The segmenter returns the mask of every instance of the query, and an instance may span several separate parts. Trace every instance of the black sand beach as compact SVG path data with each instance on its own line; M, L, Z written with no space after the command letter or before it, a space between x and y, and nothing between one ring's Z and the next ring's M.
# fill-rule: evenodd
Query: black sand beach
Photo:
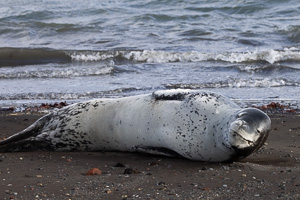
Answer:
M230 163L210 163L196 162L184 159L130 153L110 152L26 152L0 154L0 199L7 199L142 199L267 199L300 199L300 175L300 127L299 122L300 118L299 114L274 114L270 116L272 120L272 131L265 145L256 153L238 162ZM4 138L23 129L40 117L40 113L27 114L21 113L9 113L0 115L0 138ZM90 168L98 168L102 171L102 175L95 175L89 176L85 175Z

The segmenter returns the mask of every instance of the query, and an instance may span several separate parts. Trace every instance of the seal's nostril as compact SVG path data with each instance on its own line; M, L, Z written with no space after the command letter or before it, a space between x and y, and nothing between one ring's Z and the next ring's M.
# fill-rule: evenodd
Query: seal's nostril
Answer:
M262 132L257 129L257 133L261 134L260 133Z

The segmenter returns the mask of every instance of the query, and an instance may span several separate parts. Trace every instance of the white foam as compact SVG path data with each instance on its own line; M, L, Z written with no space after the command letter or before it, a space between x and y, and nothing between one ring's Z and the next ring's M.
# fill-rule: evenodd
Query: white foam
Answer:
M285 61L290 60L296 61L300 61L300 52L298 48L286 48L282 50L275 50L273 49L265 51L241 52L235 52L213 53L206 53L194 51L184 52L158 51L154 50L132 51L122 51L84 52L77 52L70 55L73 61L81 61L85 62L92 61L101 61L118 57L118 56L126 59L135 61L139 62L156 63L183 62L190 62L213 61L221 61L233 63L253 62L264 61L273 64L277 62Z
M65 78L74 77L87 76L104 75L113 73L114 68L110 66L92 66L94 67L89 67L83 68L85 67L78 68L74 67L68 68L44 67L35 67L31 68L27 67L21 68L5 68L4 72L0 73L0 79L4 79L25 78Z
M77 61L82 61L86 62L91 61L97 61L106 60L110 58L113 58L115 55L110 52L103 53L101 52L93 52L89 51L91 52L74 52L71 54L70 55L72 59L72 60Z
M263 79L229 79L225 81L196 84L166 84L167 88L180 88L189 89L218 88L268 88L272 87L291 86L299 86L300 84L296 82L292 82L285 79L278 79L267 78Z
M235 87L239 88L244 87L271 87L288 86L298 84L296 83L291 83L284 79L274 79L266 78L264 79L239 79L229 80L228 83L228 87Z

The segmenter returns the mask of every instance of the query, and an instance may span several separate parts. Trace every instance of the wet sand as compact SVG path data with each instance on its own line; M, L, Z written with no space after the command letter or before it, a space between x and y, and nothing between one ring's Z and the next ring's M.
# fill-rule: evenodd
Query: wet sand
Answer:
M274 114L270 116L272 120L272 131L265 145L257 152L239 162L229 163L212 163L196 162L184 159L130 153L110 152L30 152L6 153L0 153L0 199L87 199L208 199L300 199L300 114ZM41 114L8 113L0 115L0 138L4 138L25 128L41 116ZM89 176L85 175L90 168L98 168L102 171L102 175L95 175Z

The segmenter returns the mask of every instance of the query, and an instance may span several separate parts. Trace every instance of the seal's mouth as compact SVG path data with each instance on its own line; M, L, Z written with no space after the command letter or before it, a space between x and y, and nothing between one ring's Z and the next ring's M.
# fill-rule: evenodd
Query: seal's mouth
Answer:
M247 138L243 136L245 134L243 130L243 134L243 135L238 132L239 131L232 131L232 137L234 138L230 146L230 149L233 150L232 152L231 159L230 157L229 161L236 161L244 158L250 155L262 146L265 141L266 138L264 134L260 134L255 137L257 139L253 140L247 139Z
M255 125L250 124L247 122L243 120L239 119L236 119L230 126L230 143L229 141L230 146L234 146L236 148L240 149L247 148L252 146L256 146L256 145L259 141L261 136L262 136L261 132L258 131L254 128L252 127Z
M234 136L238 136L243 140L248 143L249 146L251 146L255 145L255 142L247 139L238 133L239 132L233 131L234 132Z

